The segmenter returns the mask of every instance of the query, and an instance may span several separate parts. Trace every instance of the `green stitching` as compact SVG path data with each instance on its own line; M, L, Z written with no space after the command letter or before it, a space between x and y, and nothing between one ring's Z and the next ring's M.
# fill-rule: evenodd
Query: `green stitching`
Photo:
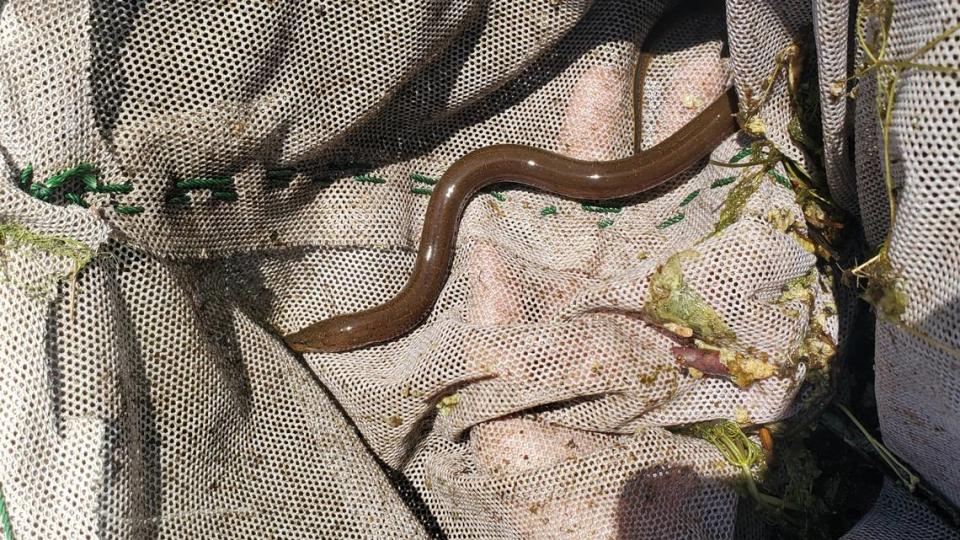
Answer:
M502 202L506 201L506 197L500 192L496 191L491 191L490 194L492 196L499 201Z
M86 173L81 178L86 190L91 191L95 190L98 186L98 182L97 175L92 173Z
M142 213L145 207L120 204L115 204L114 209L118 214L125 215L136 215Z
M59 187L75 176L80 175L96 175L95 168L90 163L82 162L75 166L61 171L55 174L43 182L48 188L55 188Z
M584 211L600 213L621 213L622 208L618 207L614 207L591 205L582 202L581 207Z
M409 178L415 182L417 182L429 185L435 185L438 181L437 179L420 173L413 173L409 175Z
M212 197L218 200L231 202L237 200L238 196L235 191L212 191Z
M767 172L777 183L787 188L792 190L792 186L789 180L775 171L772 170Z
M0 526L2 526L4 533L4 540L14 540L12 525L6 505L2 487L0 485Z
M56 189L66 186L72 179L79 178L83 185L79 190L63 193L63 198L67 203L89 208L90 203L82 197L84 193L127 194L133 191L133 186L130 182L107 184L100 184L98 180L98 173L94 165L86 162L82 162L72 167L61 170L43 181L31 182L34 171L32 164L28 164L20 173L20 181L23 186L29 184L28 191L31 195L43 201L49 201ZM119 214L132 215L143 212L143 207L118 204L114 204L114 208Z
M686 206L688 204L693 200L700 194L701 190L697 189L686 196L679 204L680 207Z
M749 147L747 147L742 149L738 152L730 159L729 163L736 163L740 161L744 158L752 154L752 149Z
M598 228L602 229L606 229L614 224L613 220L609 218L604 218L600 220L599 220L597 224Z
M233 177L199 177L195 178L187 179L176 182L176 188L181 190L204 189L227 188L233 185Z
M540 215L545 216L557 214L557 209L556 207L551 205L551 206L544 207L544 208L540 210Z
M21 185L25 185L29 183L32 179L33 175L33 168L32 164L28 163L20 172L19 180Z
M363 183L382 184L386 182L386 180L378 176L370 174L361 174L353 177L354 181Z
M656 226L657 229L664 229L677 223L683 220L685 216L683 213L679 213L669 218L668 218Z
M34 182L29 187L30 194L41 200L47 201L52 196L53 190L60 187L73 177L82 175L86 184L86 176L95 175L94 168L91 164L83 162L73 167L62 170L41 182ZM29 175L32 179L33 171L32 166L28 165ZM21 182L26 177L21 173Z
M40 182L36 182L38 183L31 184L29 190L30 194L36 198L45 201L49 199L52 194L52 190Z
M72 192L64 193L64 199L73 204L79 205L84 208L89 208L89 203L85 200L84 200L80 194Z
M729 176L727 177L721 178L714 181L710 186L713 189L725 186L730 184L736 181L736 176Z
M423 195L429 195L433 194L431 189L424 188L414 187L410 190L412 194Z

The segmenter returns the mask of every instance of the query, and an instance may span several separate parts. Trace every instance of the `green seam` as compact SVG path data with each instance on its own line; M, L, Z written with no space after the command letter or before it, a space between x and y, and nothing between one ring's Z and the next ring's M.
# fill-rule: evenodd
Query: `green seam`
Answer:
M231 202L237 200L238 196L235 191L212 191L212 197L218 200Z
M500 192L496 191L491 191L489 194L499 201L502 202L506 201L506 197Z
M43 183L51 189L59 187L75 176L80 175L87 175L96 174L94 166L86 162L82 162L75 166L61 171L46 179Z
M2 525L5 540L14 540L12 525L7 508L2 487L0 485L0 525Z
M64 199L73 204L79 205L84 208L89 208L89 204L80 194L72 192L64 193Z
M776 182L782 186L792 190L792 186L788 179L773 170L767 172Z
M233 177L199 177L195 178L187 179L176 182L176 188L181 190L204 189L226 188L233 185Z
M99 182L96 174L90 173L82 175L81 179L87 191L93 191L97 189Z
M52 194L52 190L39 181L30 185L29 189L29 193L36 198L40 199L45 201L49 199Z
M746 157L752 154L752 149L749 147L747 147L742 149L738 152L730 159L729 163L736 163L740 161Z
M714 189L725 186L730 184L736 181L736 176L729 176L727 177L721 178L714 181L709 187Z
M677 223L683 220L685 216L683 213L679 213L669 218L668 218L656 226L657 229L664 229Z
M417 182L429 185L434 185L438 183L438 179L425 175L421 173L413 173L409 175L409 178L415 182Z
M540 210L540 215L545 216L557 214L557 209L556 207L551 205L551 206L544 207L544 208Z
M129 182L105 184L100 184L97 171L95 166L86 162L82 162L74 166L60 171L45 180L31 183L34 171L32 164L27 164L20 174L20 181L24 186L29 183L28 192L33 196L44 201L49 201L55 190L65 186L71 180L79 177L83 185L78 191L63 193L63 199L69 203L87 208L91 205L84 199L83 194L87 192L113 194L128 194L133 191L133 185ZM123 215L135 215L144 211L144 207L122 204L114 204L114 210Z
M361 174L353 177L354 181L363 183L382 184L386 182L386 180L378 176L370 174Z
M46 201L51 197L53 190L60 187L72 178L79 175L83 175L85 184L88 176L95 176L94 168L90 163L82 162L75 166L58 172L41 182L35 182L30 185L29 190L30 194L39 199ZM27 166L30 170L29 176L32 177L33 171L31 166ZM25 175L21 174L21 181L25 179Z
M620 213L622 209L619 207L614 207L591 205L582 202L581 207L584 211L600 213Z
M19 180L21 185L25 185L29 183L32 179L33 175L33 168L32 164L28 163L21 171L19 176Z
M602 229L606 229L614 224L613 220L609 218L604 218L600 220L597 223L598 228Z
M127 205L123 204L115 204L114 209L118 214L125 215L136 215L141 213L144 211L144 207L140 206Z
M412 194L425 195L429 195L433 194L431 189L424 188L414 187L410 190Z
M697 189L686 196L679 204L680 207L686 206L688 204L693 200L700 194L701 190Z

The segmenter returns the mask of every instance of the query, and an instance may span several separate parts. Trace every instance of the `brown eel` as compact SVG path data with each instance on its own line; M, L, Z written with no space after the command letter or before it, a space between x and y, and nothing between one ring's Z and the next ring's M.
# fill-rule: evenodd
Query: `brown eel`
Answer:
M313 324L284 338L290 348L299 352L343 352L391 340L408 333L426 319L446 282L452 263L461 216L472 196L482 189L500 182L508 182L528 186L567 198L593 201L617 199L634 196L663 184L709 155L716 146L739 129L733 114L737 111L736 93L730 89L672 135L648 150L643 150L628 158L610 161L584 161L568 158L552 152L521 145L495 145L473 151L454 163L435 186L427 207L419 248L411 277L401 291L387 302L368 310L331 317ZM650 58L649 53L641 53L636 71L634 91L636 145L640 144L642 85ZM657 23L659 28L675 17L668 16ZM659 34L664 30L656 27L649 35Z

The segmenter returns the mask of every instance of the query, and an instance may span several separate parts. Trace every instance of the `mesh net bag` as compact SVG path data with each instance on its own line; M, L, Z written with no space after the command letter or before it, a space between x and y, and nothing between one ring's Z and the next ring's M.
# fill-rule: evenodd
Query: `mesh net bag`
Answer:
M16 538L141 537L308 538L763 538L767 532L738 493L741 472L713 445L678 428L722 418L747 426L781 421L809 406L810 336L835 344L842 335L833 285L808 244L806 219L781 165L758 177L745 197L739 168L754 138L738 132L714 149L710 157L665 184L616 206L595 206L508 184L475 196L465 211L450 277L426 322L398 340L346 353L294 355L279 337L323 318L379 305L401 289L410 272L432 185L452 163L472 150L500 143L526 144L585 160L611 160L634 154L634 124L641 126L640 148L649 148L679 129L732 83L742 99L767 94L755 115L767 140L806 169L815 165L792 134L789 80L770 75L785 50L813 28L827 180L837 203L862 216L868 241L883 240L885 203L872 111L831 97L852 66L847 2L729 0L718 10L692 10L675 31L647 44L650 28L677 0L437 0L324 2L139 0L135 2L0 0L0 254L0 485ZM954 78L928 73L905 81L896 133L905 192L891 250L912 300L904 321L957 348L956 274L955 175ZM953 464L958 433L956 357L890 324L878 325L878 399L889 444L946 492L960 492ZM677 367L676 336L697 328L650 323L657 287L683 291L709 320L734 337L722 350L731 378ZM912 1L890 35L897 54L927 39L925 20L941 20L946 1ZM641 118L635 118L632 77L641 46L656 54L645 78ZM866 535L896 511L920 515L892 498L892 485L861 527ZM944 140L954 152L940 162L917 157ZM936 50L955 65L956 40ZM847 136L856 117L856 170Z

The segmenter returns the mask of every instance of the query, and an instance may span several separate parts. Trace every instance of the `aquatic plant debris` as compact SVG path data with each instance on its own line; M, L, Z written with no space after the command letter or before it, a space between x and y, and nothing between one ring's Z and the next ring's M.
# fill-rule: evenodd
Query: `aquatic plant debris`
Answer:
M682 263L693 260L701 256L694 250L685 250L672 255L664 264L658 267L650 279L650 292L649 297L643 309L645 313L653 322L662 326L671 323L691 329L692 334L705 341L718 345L734 343L736 339L735 333L721 318L714 309L705 302L684 280L682 269Z
M436 407L440 415L444 416L448 416L452 411L460 402L460 398L458 394L452 394L442 398L437 404Z
M860 2L855 27L856 39L862 55L862 64L849 79L859 81L868 74L874 74L876 78L876 106L881 141L882 173L887 194L889 223L887 234L876 255L850 271L855 277L867 279L868 283L863 296L882 316L928 342L956 356L960 356L960 351L905 323L901 318L906 309L908 298L903 290L899 274L890 259L888 251L896 224L897 214L897 192L894 180L890 135L897 92L904 72L912 69L956 74L960 72L958 67L922 63L918 61L925 54L960 30L960 24L955 24L927 41L917 49L908 55L892 59L887 59L890 27L893 19L894 3L890 0ZM868 41L863 30L872 24L877 28Z
M714 234L718 234L741 218L743 211L749 200L758 190L763 180L763 175L758 173L751 173L743 177L729 192L723 204L718 221L715 226Z
M94 251L85 244L74 239L60 236L39 234L18 223L0 223L0 265L5 259L3 252L23 248L39 250L52 256L68 259L74 262L72 270L64 274L55 276L56 281L63 280L68 281L70 288L69 305L68 310L73 316L76 293L76 278L80 271L93 260Z
M796 506L772 495L760 491L754 477L754 470L763 467L763 456L761 447L749 439L740 427L735 422L728 420L721 420L694 424L686 430L692 436L705 440L715 446L726 461L740 470L740 477L749 494L757 503L770 509L798 509Z

